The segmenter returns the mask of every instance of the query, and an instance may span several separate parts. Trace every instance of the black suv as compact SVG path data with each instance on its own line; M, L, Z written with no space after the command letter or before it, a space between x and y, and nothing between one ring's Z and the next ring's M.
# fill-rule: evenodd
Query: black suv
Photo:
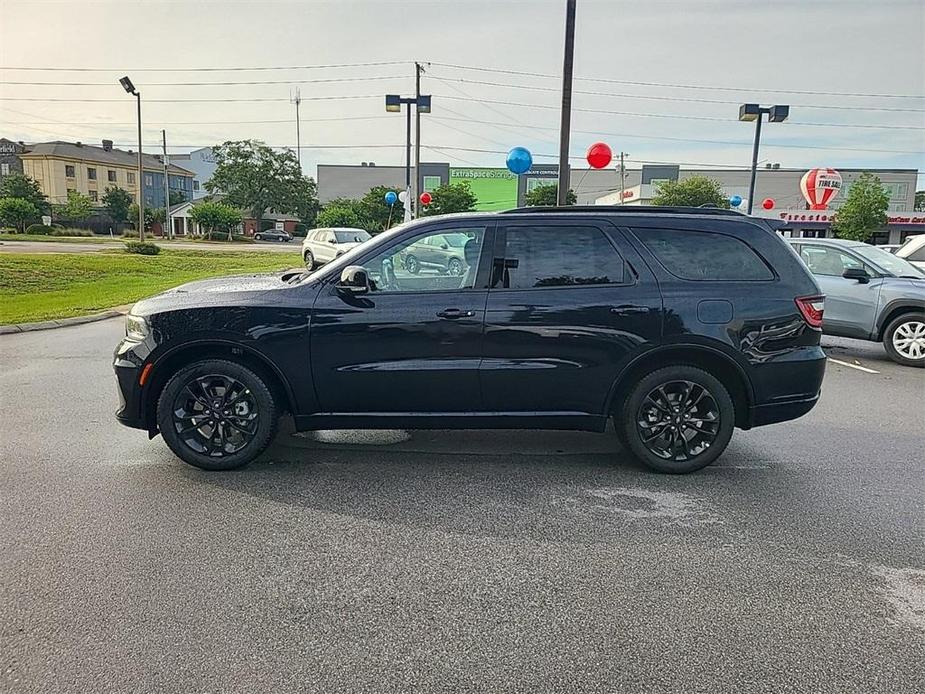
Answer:
M175 454L192 465L211 470L233 469L254 460L273 439L280 415L290 413L298 430L353 428L549 428L603 431L611 418L621 442L644 464L664 472L690 472L712 463L726 447L734 430L793 419L808 412L818 400L826 361L820 343L823 301L813 277L769 222L718 209L576 207L519 209L501 213L434 216L400 226L363 243L318 271L215 279L191 283L137 303L127 318L126 337L117 348L114 363L122 398L117 417L123 424L161 434ZM407 266L407 249L450 235L462 245L460 273L423 272Z

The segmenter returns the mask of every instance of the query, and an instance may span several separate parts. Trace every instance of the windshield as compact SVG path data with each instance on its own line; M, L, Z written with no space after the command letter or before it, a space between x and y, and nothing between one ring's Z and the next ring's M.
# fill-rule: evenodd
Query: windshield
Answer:
M860 246L851 249L864 259L868 261L879 269L891 275L898 277L925 278L925 273L909 262L877 247L871 246Z
M335 233L337 243L361 243L370 239L372 237L366 231L357 229L358 230L336 230Z

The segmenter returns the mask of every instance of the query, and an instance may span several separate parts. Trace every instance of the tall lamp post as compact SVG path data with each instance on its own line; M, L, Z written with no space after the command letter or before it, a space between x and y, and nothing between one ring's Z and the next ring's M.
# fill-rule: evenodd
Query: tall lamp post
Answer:
M412 144L411 131L411 106L415 105L417 114L431 112L431 95L418 95L414 97L402 97L398 95L390 94L385 96L386 112L400 112L402 104L406 105L407 116L406 127L406 176L405 187L406 195L405 208L405 222L410 218L410 212L415 203L410 199L411 193L411 148ZM420 176L420 171L415 171L416 176Z
M128 76L123 76L119 81L127 93L136 97L137 101L137 114L138 146L137 159L138 197L137 201L138 211L138 220L139 240L143 243L145 239L144 218L144 188L142 150L142 131L141 108L141 94L135 88Z
M776 105L769 107L763 107L758 104L747 103L740 106L739 121L756 121L756 126L752 160L747 209L747 214L751 215L753 207L761 129L763 117L767 113L769 122L783 122L789 116L789 105Z

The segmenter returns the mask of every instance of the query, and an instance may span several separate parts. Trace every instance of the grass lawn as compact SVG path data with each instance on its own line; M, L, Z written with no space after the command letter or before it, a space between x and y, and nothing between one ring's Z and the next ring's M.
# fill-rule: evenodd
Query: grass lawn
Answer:
M191 280L209 277L257 272L273 272L303 265L298 252L288 253L249 251L234 251L230 252L164 249L156 256L140 256L117 250L88 254L0 254L0 324L10 324L84 315L129 303Z

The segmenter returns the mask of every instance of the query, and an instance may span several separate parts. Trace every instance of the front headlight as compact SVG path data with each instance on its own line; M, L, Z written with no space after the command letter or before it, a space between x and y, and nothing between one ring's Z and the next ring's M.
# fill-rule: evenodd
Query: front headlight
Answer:
M126 315L125 333L127 338L134 340L141 341L145 339L149 331L149 327L146 321L143 317L130 314Z

